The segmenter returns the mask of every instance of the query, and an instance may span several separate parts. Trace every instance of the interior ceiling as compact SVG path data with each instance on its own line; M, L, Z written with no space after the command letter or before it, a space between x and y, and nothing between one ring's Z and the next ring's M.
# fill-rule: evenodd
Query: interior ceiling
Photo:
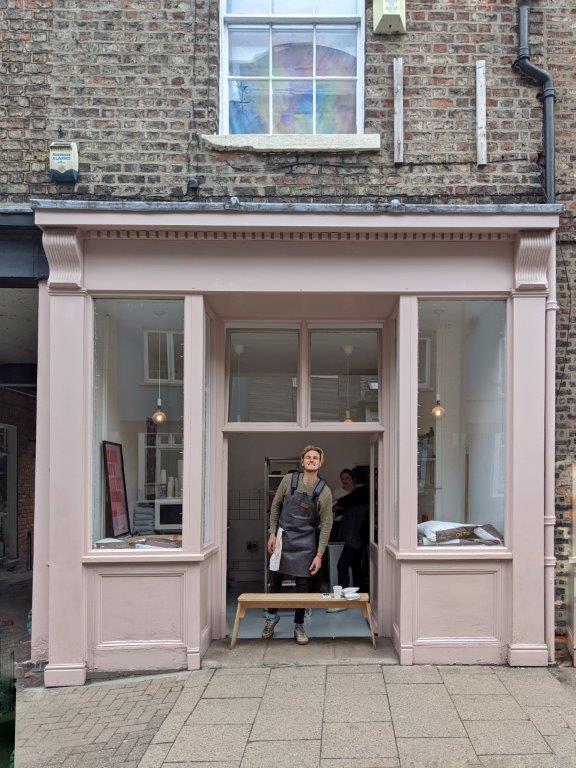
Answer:
M37 325L38 289L0 288L0 364L35 364L37 360Z
M391 312L396 305L397 299L396 295L366 294L276 293L215 293L207 296L207 302L216 315L226 320L249 321L268 321L272 322L306 320L319 322L358 321L382 322Z

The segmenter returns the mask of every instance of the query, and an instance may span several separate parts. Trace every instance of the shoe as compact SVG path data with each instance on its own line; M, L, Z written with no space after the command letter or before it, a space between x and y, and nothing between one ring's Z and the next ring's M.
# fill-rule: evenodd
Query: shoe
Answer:
M264 639L268 639L273 636L275 627L280 620L280 616L277 614L270 617L267 617L264 626L261 637Z
M335 613L345 611L348 609L345 607L330 607L332 608L327 608L326 611L328 613Z
M303 645L308 644L309 640L303 627L299 625L295 625L294 632L294 639L298 645Z

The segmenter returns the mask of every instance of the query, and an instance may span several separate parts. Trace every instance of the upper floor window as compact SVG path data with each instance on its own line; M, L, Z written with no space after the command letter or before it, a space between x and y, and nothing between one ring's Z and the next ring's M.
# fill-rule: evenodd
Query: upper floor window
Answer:
M223 18L222 73L222 132L232 134L340 134L361 133L363 129L362 109L363 68L361 62L363 47L363 10L361 0L225 0Z

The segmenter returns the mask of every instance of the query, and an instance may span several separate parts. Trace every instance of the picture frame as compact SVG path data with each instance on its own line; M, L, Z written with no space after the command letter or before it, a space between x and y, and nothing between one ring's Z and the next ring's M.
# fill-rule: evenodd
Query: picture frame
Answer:
M131 534L125 478L122 444L108 441L102 441L102 449L104 469L106 500L106 507L105 524L107 537L116 537Z

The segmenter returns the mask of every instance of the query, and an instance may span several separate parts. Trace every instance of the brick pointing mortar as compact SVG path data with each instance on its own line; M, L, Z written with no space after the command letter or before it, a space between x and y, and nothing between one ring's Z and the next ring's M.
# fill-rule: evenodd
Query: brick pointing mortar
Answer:
M382 135L382 150L368 154L255 154L247 152L219 152L202 143L199 135L219 132L219 21L217 0L101 0L0 0L0 142L5 151L0 169L0 201L25 203L29 197L217 201L236 195L243 201L300 202L382 202L398 196L405 203L542 202L541 111L535 86L522 80L510 67L516 55L516 4L506 0L411 0L407 4L408 34L399 37L372 34L372 2L366 1L365 131ZM557 437L557 611L559 636L565 632L567 560L571 547L571 463L575 453L574 426L576 395L576 329L569 310L576 277L575 189L576 79L576 0L535 0L530 19L532 60L553 72L557 89L557 195L566 208L561 227L558 274ZM52 185L47 177L47 147L62 127L65 138L79 142L80 178L76 185ZM392 59L400 55L405 61L405 165L393 166ZM475 160L475 62L479 59L486 59L488 164L478 169ZM201 181L197 194L186 194L189 176Z

